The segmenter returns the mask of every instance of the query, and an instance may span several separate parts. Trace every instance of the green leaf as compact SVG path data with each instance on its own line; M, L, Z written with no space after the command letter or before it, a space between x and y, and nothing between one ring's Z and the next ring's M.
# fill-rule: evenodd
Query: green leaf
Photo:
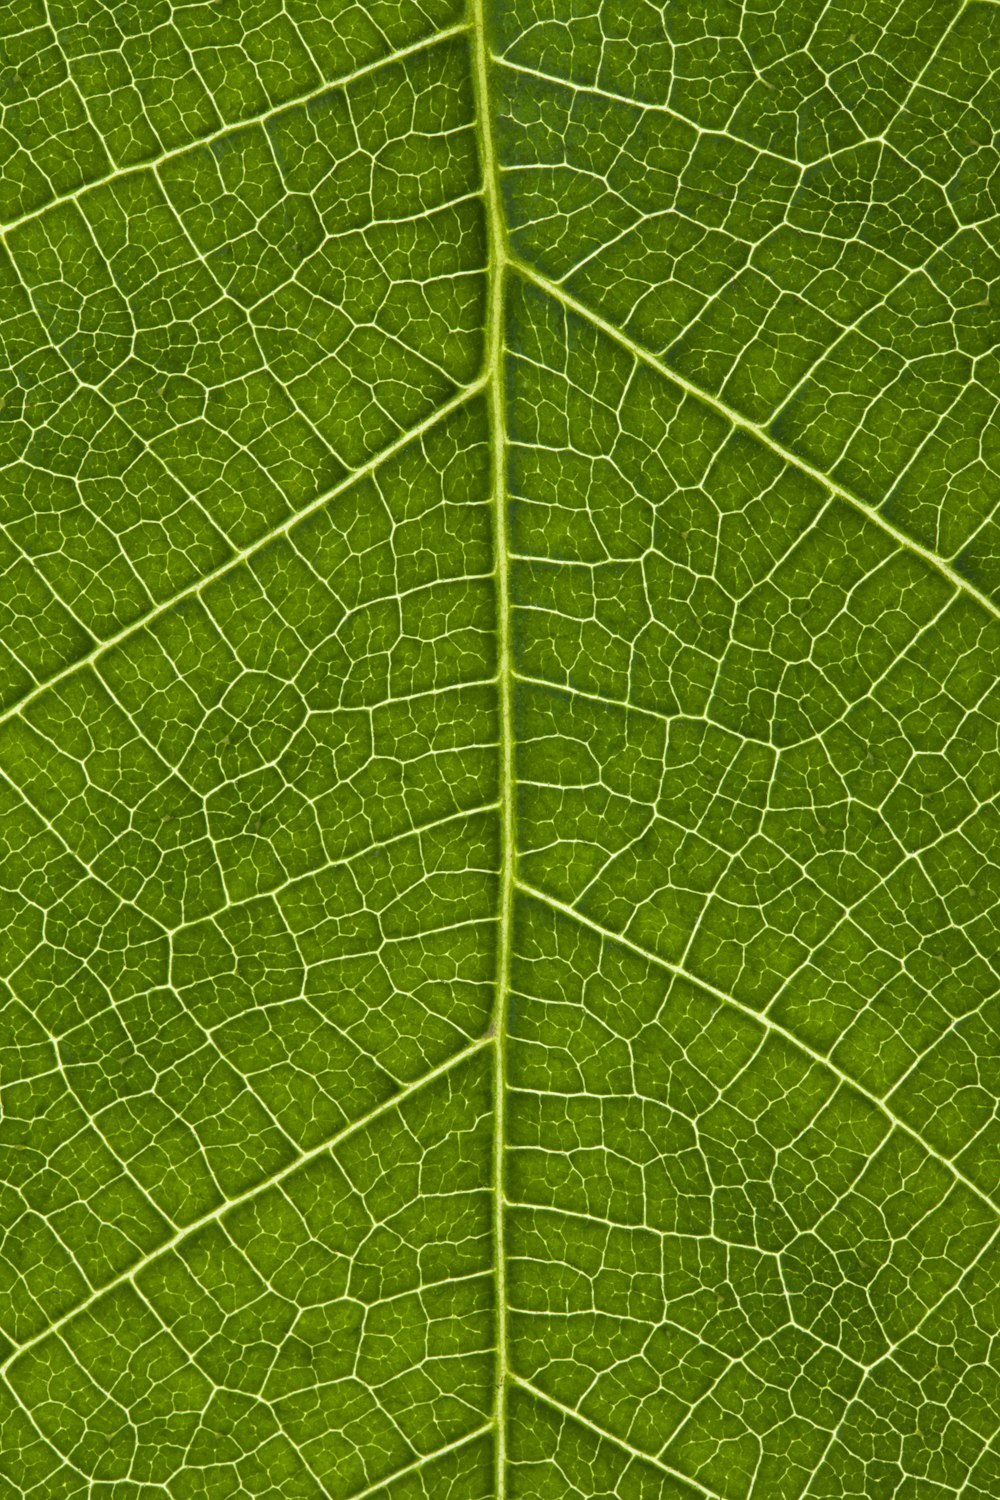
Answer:
M1000 1492L1000 1011L997 1006L1000 398L1000 7L993 3L690 5L598 0L193 0L11 0L2 27L0 469L0 961L0 1500L698 1500L994 1500Z

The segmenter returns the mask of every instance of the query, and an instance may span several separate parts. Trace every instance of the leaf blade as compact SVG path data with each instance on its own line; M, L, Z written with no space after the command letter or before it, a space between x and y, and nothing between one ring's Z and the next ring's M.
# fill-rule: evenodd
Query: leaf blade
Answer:
M261 4L249 8L37 16L25 2L6 40L10 154L0 172L7 291L3 629L4 963L0 1311L4 1337L0 1487L17 1494L213 1495L710 1495L718 1499L992 1492L988 1302L996 1277L995 825L997 680L991 139L990 6L925 7L909 17L723 10L704 17L564 6Z

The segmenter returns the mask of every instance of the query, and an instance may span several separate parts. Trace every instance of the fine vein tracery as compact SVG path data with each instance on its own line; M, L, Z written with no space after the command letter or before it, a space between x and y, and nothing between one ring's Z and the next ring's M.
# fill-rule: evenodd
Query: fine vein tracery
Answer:
M0 1492L24 1497L532 1500L990 1500L1000 1489L995 1297L1000 1271L997 1036L998 488L997 7L714 6L707 9L442 0L127 8L18 1L2 32L0 428L0 882L4 888L0 1017Z

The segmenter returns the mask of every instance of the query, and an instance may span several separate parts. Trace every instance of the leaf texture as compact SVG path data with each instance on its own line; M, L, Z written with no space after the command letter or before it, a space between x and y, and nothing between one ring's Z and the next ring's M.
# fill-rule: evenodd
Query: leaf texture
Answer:
M991 0L652 4L645 0L147 0L11 0L0 24L0 280L0 802L0 1500L995 1500L1000 1491L1000 1012L997 999L1000 472L1000 8Z

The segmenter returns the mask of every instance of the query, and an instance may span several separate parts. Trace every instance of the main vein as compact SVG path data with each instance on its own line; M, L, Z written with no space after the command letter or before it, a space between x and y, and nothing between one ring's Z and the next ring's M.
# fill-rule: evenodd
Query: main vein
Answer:
M506 1410L508 1379L504 1204L505 1048L515 870L514 815L514 760L512 706L503 363L504 290L508 256L490 108L485 0L468 0L474 62L477 117L488 241L488 274L485 367L490 413L499 697L501 848L496 996L492 1027L494 1058L494 1131L493 1170L496 1283L495 1495L500 1500L506 1496Z

